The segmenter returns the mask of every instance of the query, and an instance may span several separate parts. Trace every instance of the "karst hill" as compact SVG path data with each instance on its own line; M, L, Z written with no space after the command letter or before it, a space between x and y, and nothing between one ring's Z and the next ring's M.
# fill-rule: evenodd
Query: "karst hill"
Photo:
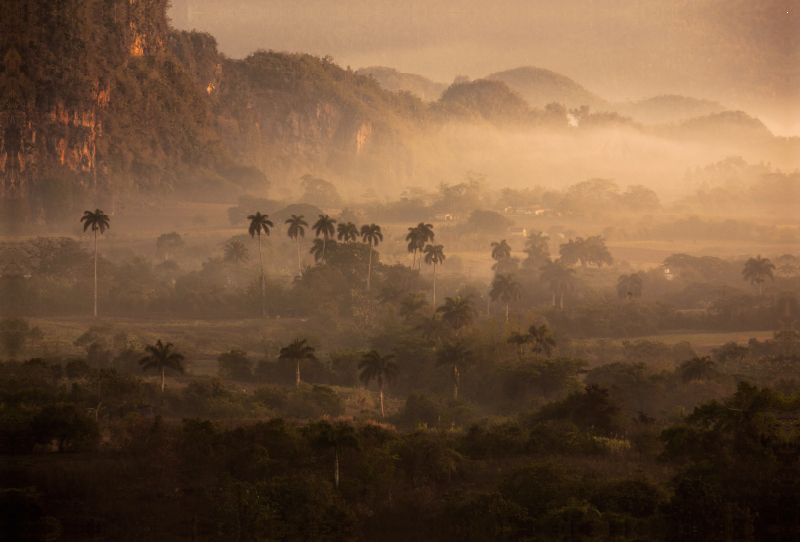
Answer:
M114 214L121 195L146 194L229 202L244 192L264 194L270 185L285 185L308 173L358 187L402 186L441 182L443 175L463 175L456 166L488 168L488 163L468 161L509 149L484 147L479 131L548 129L564 133L575 128L619 127L665 138L681 138L687 129L692 137L711 137L734 124L763 143L772 137L760 122L742 113L724 114L721 105L676 99L658 101L656 121L667 119L673 101L690 115L708 115L700 121L655 128L638 123L635 105L615 107L562 75L536 68L521 68L447 86L377 67L355 72L339 66L329 57L259 50L242 59L230 59L218 51L215 39L207 33L176 31L167 18L168 0L1 0L0 39L0 194L8 220L46 224L52 216L70 214L95 204ZM532 177L529 169L545 162L513 165L506 182ZM462 125L478 131L467 141ZM577 142L564 152L581 152L584 146ZM408 89L409 80L424 87Z

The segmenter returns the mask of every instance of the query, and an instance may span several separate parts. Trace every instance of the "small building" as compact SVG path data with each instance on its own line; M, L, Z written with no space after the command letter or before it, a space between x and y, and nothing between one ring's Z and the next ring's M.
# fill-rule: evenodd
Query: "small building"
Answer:
M510 230L510 234L513 238L518 236L523 237L527 237L527 232L526 228L522 227L512 227Z
M437 213L434 218L438 221L452 221L453 219L453 215L449 213Z

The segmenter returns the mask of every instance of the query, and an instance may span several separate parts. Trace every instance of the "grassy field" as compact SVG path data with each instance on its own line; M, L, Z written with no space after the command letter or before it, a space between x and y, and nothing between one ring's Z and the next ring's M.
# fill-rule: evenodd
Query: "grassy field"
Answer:
M152 343L159 339L171 341L189 358L192 374L200 376L213 375L216 371L216 357L222 352L235 348L245 349L253 356L262 357L267 346L272 352L306 328L304 319L265 319L194 320L163 318L151 318L143 319L121 318L62 317L58 318L32 318L29 323L38 327L45 333L45 343L52 353L68 357L79 356L85 353L83 347L74 345L75 340L93 326L103 326L109 329L106 333L109 338L120 331L144 344ZM688 341L698 353L706 354L713 348L732 341L744 344L752 337L762 340L773 337L770 331L742 331L738 332L675 332L637 338L663 342L669 344Z
M699 354L707 354L714 348L729 342L736 342L740 344L746 344L750 338L756 338L759 340L771 339L774 333L770 331L737 331L739 332L697 333L679 332L662 334L637 338L636 340L646 340L659 341L668 344L674 344L686 341L690 342L695 351Z

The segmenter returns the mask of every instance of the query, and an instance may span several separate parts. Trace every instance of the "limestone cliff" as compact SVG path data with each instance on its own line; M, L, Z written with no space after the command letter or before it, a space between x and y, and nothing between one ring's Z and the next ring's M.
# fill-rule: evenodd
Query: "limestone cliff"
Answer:
M417 98L386 92L375 82L314 56L258 52L243 60L231 60L219 54L212 36L171 30L166 15L168 0L1 0L0 43L0 195L7 211L15 212L15 221L51 222L72 217L75 211L96 204L113 213L118 195L132 191L178 192L191 197L233 198L241 190L263 190L268 183L265 174L279 181L293 180L307 173L367 183L380 179L400 180L411 177L410 154L403 144L405 132L424 116L425 107Z

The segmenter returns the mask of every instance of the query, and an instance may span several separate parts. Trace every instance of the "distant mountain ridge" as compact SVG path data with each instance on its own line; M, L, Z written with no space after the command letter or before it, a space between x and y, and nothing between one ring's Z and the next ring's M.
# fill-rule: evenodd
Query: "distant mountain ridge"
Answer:
M706 113L697 120L674 121L652 129L614 111L614 106L563 75L534 67L521 68L447 86L388 68L373 68L357 73L311 54L258 51L238 61L219 53L215 38L206 33L173 30L166 16L167 0L83 0L86 10L72 10L74 3L28 0L33 9L25 20L22 10L9 10L0 20L0 136L0 214L20 223L31 222L49 226L57 214L65 221L91 204L113 214L124 195L139 192L230 202L243 192L265 195L271 183L291 192L302 175L309 173L354 189L412 186L457 178L463 169L496 168L489 160L508 151L504 130L534 135L547 144L555 144L551 134L596 134L617 128L661 137L716 141L735 131L737 144L761 141L763 149L776 141L761 122L741 112L716 111L718 104L682 97L661 97L623 105L654 114L673 109L681 114ZM562 172L555 152L548 152L531 165ZM581 138L563 139L565 156L585 154ZM426 101L410 92L387 91L377 77L389 84L438 97ZM568 108L581 108L578 124L570 128ZM592 163L573 175L593 174L597 166ZM798 141L785 141L790 151Z
M569 108L577 108L584 105L588 106L592 109L608 110L610 103L591 92L570 78L549 70L530 66L526 66L489 74L486 79L505 82L512 90L517 92L533 107L541 108L550 103L556 102L564 105Z
M356 70L357 74L374 78L385 89L393 92L404 91L408 91L418 96L425 101L434 101L439 99L448 85L436 82L418 74L398 72L396 69L382 66L373 66Z
M693 118L724 112L727 108L715 101L677 95L659 95L634 102L618 103L614 105L615 109L622 114L628 115L645 124L665 124L683 121Z

